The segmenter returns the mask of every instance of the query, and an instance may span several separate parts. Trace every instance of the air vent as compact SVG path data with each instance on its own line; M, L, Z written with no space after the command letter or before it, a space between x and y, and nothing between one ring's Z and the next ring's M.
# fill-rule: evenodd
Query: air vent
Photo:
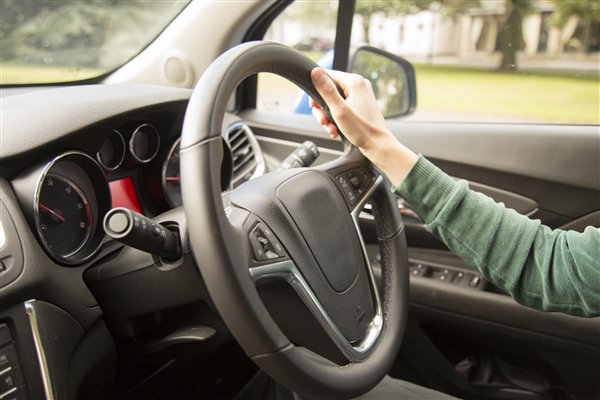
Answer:
M265 170L265 166L261 151L255 138L249 127L243 123L239 122L232 125L228 128L226 137L231 149L233 164L233 169L232 186L235 187L255 177L263 174Z

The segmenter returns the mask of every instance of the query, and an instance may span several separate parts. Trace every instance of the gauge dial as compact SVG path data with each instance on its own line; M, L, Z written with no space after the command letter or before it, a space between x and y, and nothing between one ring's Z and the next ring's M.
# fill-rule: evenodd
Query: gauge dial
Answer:
M106 171L114 171L121 166L126 154L125 142L120 132L115 129L106 140L96 155L97 160Z
M129 149L132 156L140 163L147 163L154 159L160 148L160 134L154 125L146 123L139 126L133 133L129 142Z
M91 216L89 204L82 192L75 184L66 178L56 175L50 174L43 180L38 203L38 225L39 233L49 249L57 256L65 258L70 256L82 248L90 237L91 225Z
M170 206L177 207L182 205L182 199L180 181L180 157L179 153L180 147L180 139L178 139L171 148L163 165L162 174L162 184L165 197Z

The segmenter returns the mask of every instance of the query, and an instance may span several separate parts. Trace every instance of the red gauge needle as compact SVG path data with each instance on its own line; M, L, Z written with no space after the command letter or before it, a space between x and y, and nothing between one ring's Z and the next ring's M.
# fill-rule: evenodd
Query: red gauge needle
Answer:
M61 222L65 222L65 218L56 212L45 205L40 203L39 204L39 208L44 211L54 216L60 220Z
M172 177L167 177L164 179L168 182L180 182L180 176L176 176Z

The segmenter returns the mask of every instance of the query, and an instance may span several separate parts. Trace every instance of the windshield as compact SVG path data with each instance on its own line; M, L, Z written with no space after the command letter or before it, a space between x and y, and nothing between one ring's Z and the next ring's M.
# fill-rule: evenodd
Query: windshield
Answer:
M0 84L31 84L64 82L88 79L100 76L121 66L145 48L190 1L120 1L116 0L44 1L0 0L1 31Z

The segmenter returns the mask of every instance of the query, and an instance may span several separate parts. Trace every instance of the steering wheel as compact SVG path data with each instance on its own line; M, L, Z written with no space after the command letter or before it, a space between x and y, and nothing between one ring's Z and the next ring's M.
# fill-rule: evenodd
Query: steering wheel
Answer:
M307 92L324 110L328 109L312 84L309 72L317 65L297 51L273 42L249 42L231 49L215 60L204 73L194 90L188 105L183 126L180 155L182 196L193 254L218 312L247 355L277 382L304 396L322 398L346 398L358 396L373 388L387 373L396 357L404 332L408 300L408 266L405 234L395 199L386 180L357 150L346 141L344 154L332 162L313 168L296 169L271 173L247 182L229 193L227 202L222 199L220 170L224 153L221 132L227 102L237 85L248 76L260 72L271 72L286 78ZM287 283L320 333L311 337L309 341L323 343L310 349L287 336L268 311L259 294L259 288L272 282ZM382 260L381 283L377 285L358 224L358 215L368 201L372 205ZM319 352L322 347L334 350ZM286 316L295 321L296 314Z

